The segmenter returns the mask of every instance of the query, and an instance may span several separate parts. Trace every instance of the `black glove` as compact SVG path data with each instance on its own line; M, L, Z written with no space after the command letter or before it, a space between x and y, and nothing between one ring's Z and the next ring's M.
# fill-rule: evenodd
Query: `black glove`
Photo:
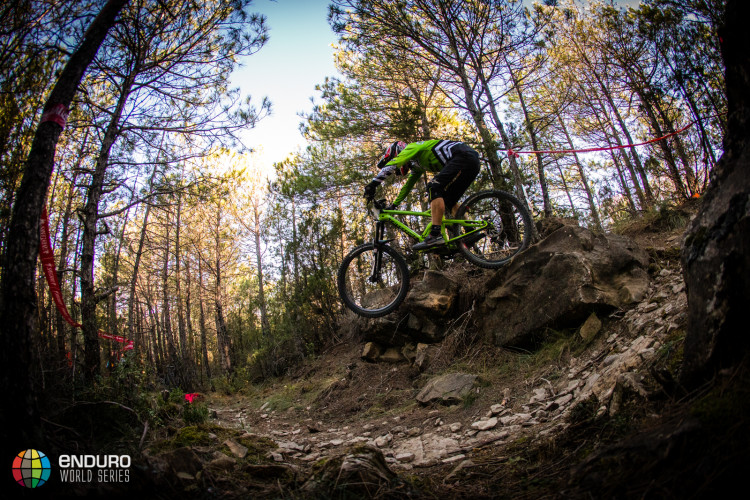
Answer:
M364 196L368 201L372 201L373 200L375 195L376 189L379 184L378 182L373 180L365 186L364 191Z

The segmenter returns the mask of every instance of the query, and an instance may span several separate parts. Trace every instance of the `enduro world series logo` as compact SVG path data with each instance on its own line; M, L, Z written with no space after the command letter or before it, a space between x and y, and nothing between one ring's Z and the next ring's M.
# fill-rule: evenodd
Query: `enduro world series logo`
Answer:
M63 455L59 456L57 465L60 481L64 483L124 483L129 482L131 459L129 455ZM12 468L13 478L19 485L29 488L36 488L42 486L49 480L52 473L52 468L50 460L45 453L34 449L28 449L17 454L13 461Z
M14 458L12 469L14 480L19 484L28 488L35 488L44 484L49 479L51 472L50 461L48 457L43 453L33 449L28 449L21 452Z

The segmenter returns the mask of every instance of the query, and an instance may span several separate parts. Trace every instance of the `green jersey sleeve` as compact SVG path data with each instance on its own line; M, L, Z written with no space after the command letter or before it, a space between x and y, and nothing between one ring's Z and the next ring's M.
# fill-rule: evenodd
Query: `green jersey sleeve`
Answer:
M394 159L387 163L388 166L396 166L401 167L409 161L413 159L424 147L424 142L409 143L406 148L394 158Z
M412 189L414 185L423 173L421 169L419 170L412 170L404 185L402 187L397 197L393 202L394 205L399 205L405 199L408 194Z

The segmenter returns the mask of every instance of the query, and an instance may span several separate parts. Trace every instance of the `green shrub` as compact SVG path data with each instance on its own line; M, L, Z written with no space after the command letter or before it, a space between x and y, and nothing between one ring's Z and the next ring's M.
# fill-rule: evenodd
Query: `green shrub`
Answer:
M209 410L206 404L202 403L191 403L185 402L182 413L183 420L189 424L199 424L207 421L209 416Z
M178 386L169 391L167 401L171 403L175 403L179 404L185 401L185 393Z

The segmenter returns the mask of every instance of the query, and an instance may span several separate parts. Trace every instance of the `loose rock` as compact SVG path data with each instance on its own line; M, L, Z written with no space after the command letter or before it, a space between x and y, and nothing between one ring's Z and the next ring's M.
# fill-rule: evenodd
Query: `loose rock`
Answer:
M472 423L471 427L480 431L482 431L494 428L498 423L498 418L493 417L486 420L482 420Z
M417 396L416 400L423 404L435 401L445 404L451 404L461 402L466 395L470 392L477 378L476 375L461 373L452 373L431 379Z

